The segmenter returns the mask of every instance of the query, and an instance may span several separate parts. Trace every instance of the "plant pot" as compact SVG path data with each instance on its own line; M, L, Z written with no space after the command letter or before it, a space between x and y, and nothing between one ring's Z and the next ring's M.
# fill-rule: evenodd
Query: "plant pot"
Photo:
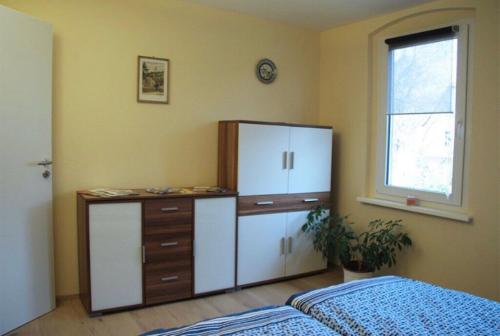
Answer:
M365 279L373 277L374 273L373 271L368 270L365 268L361 267L361 270L358 270L358 262L353 261L348 264L347 267L343 265L344 277L344 283L347 282L355 280Z

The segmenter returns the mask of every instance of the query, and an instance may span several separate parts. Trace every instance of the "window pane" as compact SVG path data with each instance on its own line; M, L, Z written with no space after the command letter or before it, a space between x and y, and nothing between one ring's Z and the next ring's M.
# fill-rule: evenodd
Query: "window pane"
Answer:
M409 115L388 116L389 120L388 163L387 184L391 186L442 193L449 195L452 191L454 132L454 114Z
M391 84L392 92L389 113L415 113L438 112L451 112L455 111L457 55L457 39L452 39L443 41L430 43L392 50L392 73Z

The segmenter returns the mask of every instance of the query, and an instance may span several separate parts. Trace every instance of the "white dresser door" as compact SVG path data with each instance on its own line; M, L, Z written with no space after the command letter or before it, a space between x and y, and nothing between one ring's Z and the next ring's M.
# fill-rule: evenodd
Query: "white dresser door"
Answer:
M90 204L89 209L89 238L90 256L91 294L92 311L100 310L142 303L142 256L141 233L141 202L128 202L124 203Z
M289 193L328 192L331 187L332 144L332 129L297 127L290 127L290 159L289 182Z
M240 216L238 226L238 269L237 284L241 285L268 280L284 276L285 254L286 212L285 213L271 214L245 216Z
M236 197L224 197L222 198L195 199L195 240L194 244L195 252L194 260L195 268L195 294L197 294L235 287L235 261L236 239Z
M251 195L280 194L284 194L288 193L288 170L285 164L285 158L289 145L289 137L290 127L241 123L239 127L238 150L238 189L240 196Z
M287 213L287 252L285 270L286 277L288 276L326 269L327 264L326 260L322 258L322 254L314 250L312 235L302 232L302 226L307 220L308 211L301 211L299 212L291 212Z

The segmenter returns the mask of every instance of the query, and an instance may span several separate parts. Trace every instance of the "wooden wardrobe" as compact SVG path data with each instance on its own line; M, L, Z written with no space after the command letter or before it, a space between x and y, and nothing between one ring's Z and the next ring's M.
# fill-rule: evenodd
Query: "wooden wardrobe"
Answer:
M237 286L252 285L320 271L326 269L326 261L313 248L312 237L302 232L301 227L305 223L308 212L313 208L321 204L329 207L330 201L332 154L332 127L280 123L273 123L237 120L237 121L219 121L218 185L238 192Z

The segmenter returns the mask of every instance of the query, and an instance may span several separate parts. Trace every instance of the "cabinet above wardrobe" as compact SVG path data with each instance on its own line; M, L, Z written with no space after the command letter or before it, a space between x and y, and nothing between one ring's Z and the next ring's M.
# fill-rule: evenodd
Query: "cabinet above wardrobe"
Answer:
M219 185L238 191L240 196L329 192L331 184L332 137L332 127L299 125L280 123L270 123L243 121L220 121L219 126L219 174L218 179Z

